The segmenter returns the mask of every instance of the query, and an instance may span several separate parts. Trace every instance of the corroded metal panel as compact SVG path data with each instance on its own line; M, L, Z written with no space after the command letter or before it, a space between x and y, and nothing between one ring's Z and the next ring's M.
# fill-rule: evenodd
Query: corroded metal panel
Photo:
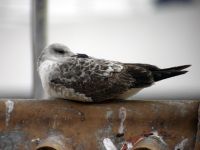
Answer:
M41 143L50 137L58 135L64 139L64 145L70 149L84 150L95 149L106 149L106 142L110 141L117 149L121 149L125 143L130 143L134 144L134 140L153 131L154 132L158 133L166 144L169 150L174 149L182 149L193 150L195 145L196 136L197 130L199 102L195 101L115 101L95 104L87 103L88 104L62 100L0 100L0 149L13 150L29 150L34 149Z
M196 137L195 150L200 150L200 107L199 105L198 112L198 118L197 131Z

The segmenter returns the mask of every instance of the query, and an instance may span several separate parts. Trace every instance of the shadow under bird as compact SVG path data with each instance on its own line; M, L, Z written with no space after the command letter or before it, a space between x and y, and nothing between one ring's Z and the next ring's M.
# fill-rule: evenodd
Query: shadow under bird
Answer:
M98 102L110 99L126 99L131 96L135 94L144 88L151 86L155 82L168 78L187 73L183 69L187 68L191 65L186 65L173 67L169 68L161 69L155 66L147 64L129 63L124 63L91 57L85 54L76 54L72 52L69 48L64 45L60 44L51 44L41 52L41 54L39 57L37 66L44 90L49 97L54 98L59 98L85 102Z

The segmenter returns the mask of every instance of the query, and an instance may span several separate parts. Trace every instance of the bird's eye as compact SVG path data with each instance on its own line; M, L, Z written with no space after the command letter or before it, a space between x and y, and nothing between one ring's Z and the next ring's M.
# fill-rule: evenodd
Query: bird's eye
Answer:
M59 48L55 48L53 49L56 53L61 54L65 54L65 51L63 49Z

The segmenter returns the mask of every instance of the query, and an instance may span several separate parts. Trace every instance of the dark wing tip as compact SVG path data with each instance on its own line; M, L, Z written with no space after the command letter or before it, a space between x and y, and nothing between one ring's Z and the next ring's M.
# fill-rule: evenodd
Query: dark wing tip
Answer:
M183 70L191 66L190 63L189 65L185 65L172 67L163 69L160 69L164 71L169 71L170 69L170 71L174 70L179 71Z
M179 75L187 73L188 71L183 70L185 71L180 71L180 74Z
M170 69L162 69L158 71L154 71L152 72L154 77L154 81L159 81L164 79L173 77L187 73L188 71L182 69L185 69L185 67L187 68L185 65L184 67L182 66L178 67L174 67Z
M179 66L180 70L182 70L190 67L193 66L189 64L187 65Z

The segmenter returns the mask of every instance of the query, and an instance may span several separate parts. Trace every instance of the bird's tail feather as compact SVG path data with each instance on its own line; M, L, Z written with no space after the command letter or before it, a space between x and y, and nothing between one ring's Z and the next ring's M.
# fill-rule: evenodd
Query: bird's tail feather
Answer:
M189 71L182 70L185 69L191 66L192 65L182 65L184 66L179 66L168 68L155 70L153 71L152 72L154 79L154 81L158 81L168 78L176 76L187 73Z
M192 65L184 65L180 66L173 67L167 68L161 70L179 70L179 71L187 68L191 66Z

